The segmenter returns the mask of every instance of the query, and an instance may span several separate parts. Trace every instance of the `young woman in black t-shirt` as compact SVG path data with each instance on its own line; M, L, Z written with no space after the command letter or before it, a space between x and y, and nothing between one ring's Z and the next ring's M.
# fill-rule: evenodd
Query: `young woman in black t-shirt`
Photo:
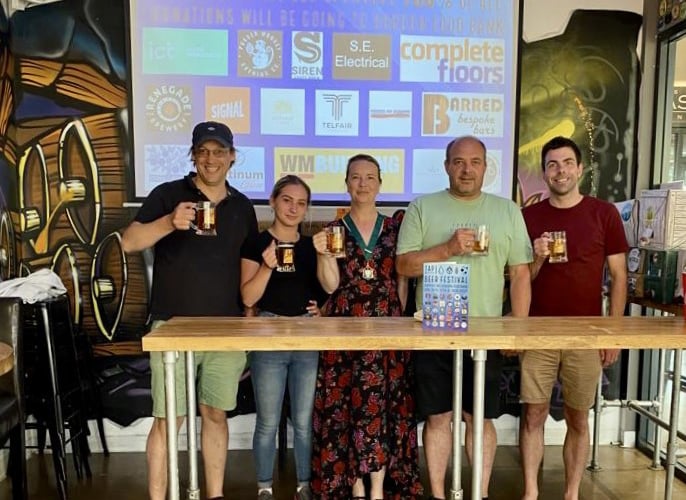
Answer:
M244 304L251 308L257 307L258 314L265 316L319 316L319 306L326 298L326 292L335 289L336 285L327 282L327 267L336 266L335 259L327 255L324 248L315 249L312 237L300 234L298 229L306 214L310 199L310 188L302 179L292 174L277 180L270 198L270 205L274 211L274 221L269 228L244 245L241 264L241 293ZM294 450L298 484L295 499L304 500L312 498L309 485L311 466L311 450L312 434L311 419L318 362L318 351L272 351L250 353L250 362L257 413L253 443L259 500L273 499L272 480L275 452L275 440L280 418L285 389L288 381L291 415L294 431ZM289 257L278 265L276 247L287 243ZM318 266L322 280L318 280Z

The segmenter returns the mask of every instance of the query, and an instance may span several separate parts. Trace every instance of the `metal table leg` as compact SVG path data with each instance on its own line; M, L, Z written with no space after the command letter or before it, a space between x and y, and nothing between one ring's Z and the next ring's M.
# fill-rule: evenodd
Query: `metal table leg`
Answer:
M452 448L453 452L452 469L452 482L450 494L451 500L463 500L463 491L461 483L461 460L462 456L461 449L461 425L462 403L462 390L463 354L462 350L454 350L453 367L453 417L452 426L453 444Z
M595 406L593 412L594 416L593 423L593 435L591 462L587 469L592 472L597 472L603 469L599 464L599 450L600 428L600 420L602 408L602 403L603 399L602 394L602 388L603 372L601 369L601 372L596 390Z
M187 496L188 500L200 500L200 492L198 484L198 468L197 445L196 414L196 398L195 375L195 360L193 351L186 351L186 382L187 404L187 435L188 449L189 471L189 484L187 492Z
M165 379L165 388L167 436L167 446L168 486L168 498L171 500L179 500L178 444L178 440L176 424L176 398L175 375L175 367L178 355L177 351L164 351L163 356Z
M658 374L658 390L656 399L658 403L656 410L657 418L662 419L664 412L665 367L666 363L667 349L659 349ZM652 465L649 467L653 470L662 470L660 458L662 435L662 429L660 425L655 425L654 435L653 439L654 445Z
M473 433L472 474L472 500L482 500L481 484L483 473L483 449L484 427L484 407L485 385L485 364L487 357L487 351L482 349L473 351L474 373Z
M682 365L682 349L674 349L674 359L672 389L672 394L670 410L670 419L668 437L666 463L665 491L664 500L672 500L673 484L676 461L678 420L679 409Z

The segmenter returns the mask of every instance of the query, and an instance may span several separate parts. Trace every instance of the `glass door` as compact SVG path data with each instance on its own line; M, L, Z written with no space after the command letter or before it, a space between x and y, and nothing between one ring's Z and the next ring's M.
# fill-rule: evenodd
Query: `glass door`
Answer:
M663 182L669 182L681 180L686 182L686 126L682 127L675 127L673 122L671 141L665 172L665 178ZM686 93L683 95L686 97Z
M659 39L658 71L656 75L655 142L654 160L651 178L652 187L657 187L662 183L683 181L686 185L686 30L682 29ZM671 397L674 390L682 391L681 401L677 417L679 432L686 432L686 356L682 356L682 374L680 380L674 380L674 350L663 350L664 356L661 363L659 350L646 350L641 352L642 359L641 380L639 392L639 400L661 400L662 406L661 416L662 420L669 422ZM659 441L655 442L655 425L643 417L639 417L638 446L653 454L656 444L661 455L664 459L668 436L665 430L659 431ZM677 471L686 476L686 456L681 456L677 462ZM683 447L683 441L678 444Z

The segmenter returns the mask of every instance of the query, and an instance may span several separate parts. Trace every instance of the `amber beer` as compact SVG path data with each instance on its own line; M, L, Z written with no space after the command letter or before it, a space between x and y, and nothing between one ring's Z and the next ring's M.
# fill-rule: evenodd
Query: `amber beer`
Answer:
M276 248L277 265L276 270L278 272L295 272L294 257L294 243L278 242Z
M194 223L191 227L196 230L196 234L206 236L212 236L216 235L215 214L215 203L208 201L201 201L196 203L195 208L196 215Z
M345 240L345 231L343 226L331 226L326 228L327 240L327 252L337 258L345 256L344 246Z
M550 231L550 238L548 242L549 258L549 263L564 263L568 261L566 239L566 231Z
M475 233L475 237L473 245L472 254L475 255L480 255L487 256L488 254L490 239L488 228L486 225L479 225Z

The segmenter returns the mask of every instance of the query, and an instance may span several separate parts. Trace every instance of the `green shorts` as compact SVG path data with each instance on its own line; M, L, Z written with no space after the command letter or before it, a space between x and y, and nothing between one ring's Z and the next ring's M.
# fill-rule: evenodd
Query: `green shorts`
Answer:
M240 378L246 366L246 353L242 351L232 352L195 352L195 359L197 402L207 406L228 411L236 408L238 386ZM151 352L150 357L151 379L151 386L153 402L153 416L164 418L166 414L163 356L163 352ZM187 412L185 374L185 354L181 352L175 366L176 398L177 416L185 416ZM164 322L155 320L151 329L159 327Z

